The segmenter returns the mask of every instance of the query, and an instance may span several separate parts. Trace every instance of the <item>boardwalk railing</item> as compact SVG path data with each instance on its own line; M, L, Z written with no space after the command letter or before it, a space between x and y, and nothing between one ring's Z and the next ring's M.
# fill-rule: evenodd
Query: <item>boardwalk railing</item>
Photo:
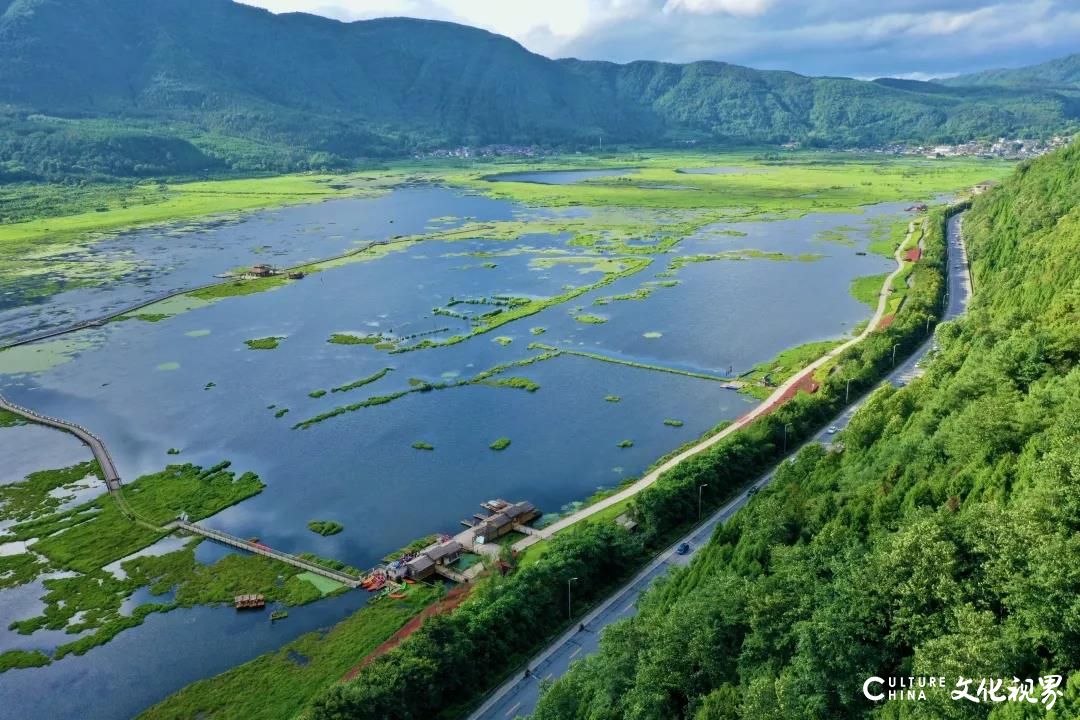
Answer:
M169 529L180 529L245 551L264 556L335 581L352 588L360 587L362 578L332 569L290 554L278 551L257 543L239 538L226 533L187 521L177 520L165 526Z
M109 490L114 491L120 488L120 477L104 443L95 435L87 429L77 424L41 414L14 403L0 396L0 408L27 418L37 423L53 427L74 435L90 448L101 469Z

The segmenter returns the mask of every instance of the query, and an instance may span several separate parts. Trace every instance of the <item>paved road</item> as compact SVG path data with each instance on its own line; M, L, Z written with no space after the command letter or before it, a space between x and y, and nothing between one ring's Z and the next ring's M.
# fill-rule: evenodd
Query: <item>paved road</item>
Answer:
M724 522L745 505L749 497L772 480L775 472L770 472L757 480L740 495L662 553L632 580L583 619L584 630L574 628L563 635L530 661L531 678L516 675L498 688L488 700L470 716L469 720L503 720L532 714L538 700L541 680L554 679L564 674L573 662L597 650L601 632L607 625L636 614L636 600L657 578L667 573L671 566L686 565L701 546L707 543L717 525ZM956 215L949 222L948 245L948 285L944 320L953 319L965 311L970 297L971 287L966 251L960 236L962 215ZM901 386L921 374L920 362L935 344L931 337L882 381ZM802 446L812 443L830 444L834 434L844 428L865 399L864 395ZM688 542L692 548L687 555L678 555L675 548L683 542Z
M885 280L879 294L875 312L865 329L858 335L838 345L805 367L775 389L773 393L750 411L733 422L722 430L674 456L622 490L565 517L513 544L513 550L519 552L542 540L549 538L568 527L635 495L654 483L665 472L691 457L715 445L754 421L784 399L786 394L816 372L821 367L853 346L861 342L876 330L885 315L894 279L904 270L904 249L915 230L917 224L926 223L925 218L909 222L907 235L893 254L897 267Z

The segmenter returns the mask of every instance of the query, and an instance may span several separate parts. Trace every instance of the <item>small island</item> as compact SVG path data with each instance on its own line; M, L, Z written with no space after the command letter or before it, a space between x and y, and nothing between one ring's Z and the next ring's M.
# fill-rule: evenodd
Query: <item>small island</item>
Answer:
M344 530L344 525L333 521L317 520L308 521L308 528L313 532L325 537L337 534Z
M258 350L269 350L276 349L284 338L280 336L271 336L262 338L247 340L245 342L249 349Z

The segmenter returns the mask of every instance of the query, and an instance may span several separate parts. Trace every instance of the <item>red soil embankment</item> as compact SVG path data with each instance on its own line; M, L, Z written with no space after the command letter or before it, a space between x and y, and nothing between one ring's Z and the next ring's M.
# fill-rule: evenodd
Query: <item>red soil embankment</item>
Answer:
M361 669L391 650L416 631L422 625L424 620L430 617L450 612L457 608L468 596L472 588L472 585L460 585L451 590L444 598L426 608L365 657L361 662L348 671L340 681L344 682L353 679Z

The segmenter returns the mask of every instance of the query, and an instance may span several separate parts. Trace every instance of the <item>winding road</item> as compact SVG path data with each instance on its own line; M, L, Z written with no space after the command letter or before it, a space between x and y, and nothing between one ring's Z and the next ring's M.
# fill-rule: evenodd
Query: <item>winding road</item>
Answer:
M519 671L487 697L485 702L469 716L469 720L502 720L529 715L534 711L539 698L541 681L562 677L574 661L597 651L603 628L637 613L636 603L640 595L672 568L688 564L699 549L707 543L716 528L746 504L753 495L772 481L775 469L753 482L739 495L663 552L626 584L582 619L582 629L574 628L562 635L527 663L532 675L525 677ZM947 271L946 307L941 321L954 319L966 311L972 289L966 251L961 235L962 213L949 219L947 243ZM931 337L881 382L902 386L922 373L921 362L936 342ZM793 451L792 455L811 443L830 445L834 433L843 430L870 393L867 393L837 416L832 423ZM874 321L860 337L844 345L849 346L869 333L883 317L884 300L887 293L883 292ZM676 550L685 541L692 549L685 555L679 555ZM899 269L888 278L885 288L889 287Z

